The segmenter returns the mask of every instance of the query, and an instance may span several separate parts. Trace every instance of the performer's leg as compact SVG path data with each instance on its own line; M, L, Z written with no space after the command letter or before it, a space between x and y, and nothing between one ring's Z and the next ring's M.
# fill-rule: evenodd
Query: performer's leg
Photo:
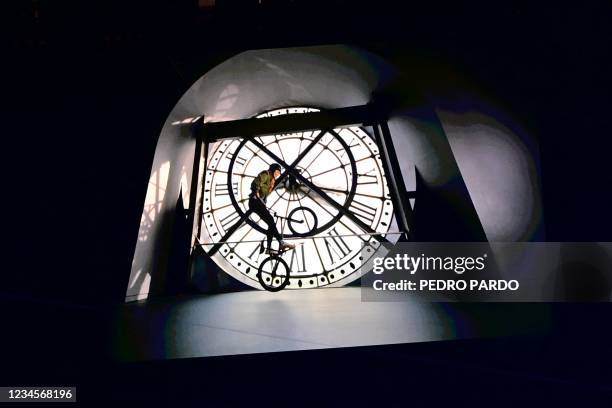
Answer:
M261 214L258 214L264 222L268 225L267 234L267 242L268 248L270 248L273 237L277 239L280 243L282 240L282 238L276 227L276 224L272 215L264 208Z
M282 238L276 227L274 219L265 206L259 199L253 198L249 200L249 208L261 218L268 226L266 234L267 240L267 248L270 248L272 239L274 236L280 243L282 240Z

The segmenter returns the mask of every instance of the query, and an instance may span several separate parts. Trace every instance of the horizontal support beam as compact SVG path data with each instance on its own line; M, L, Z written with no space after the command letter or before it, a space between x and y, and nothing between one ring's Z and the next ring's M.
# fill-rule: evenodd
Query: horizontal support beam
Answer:
M354 126L369 126L381 121L381 113L372 104L334 109L317 112L295 113L262 118L253 118L221 122L209 122L194 128L198 135L202 136L205 141L212 142L228 138L246 138L264 135L289 133Z
M309 240L334 238L351 237L375 236L394 235L403 235L407 233L402 231L398 231L396 232L366 233L360 234L351 234L329 235L325 235L309 237L288 237L283 239L287 241L296 240L304 240L311 239ZM205 246L209 245L226 244L256 243L266 242L266 238L265 236L260 239L256 240L226 241L203 243L198 241L196 245ZM301 245L302 243L298 244Z

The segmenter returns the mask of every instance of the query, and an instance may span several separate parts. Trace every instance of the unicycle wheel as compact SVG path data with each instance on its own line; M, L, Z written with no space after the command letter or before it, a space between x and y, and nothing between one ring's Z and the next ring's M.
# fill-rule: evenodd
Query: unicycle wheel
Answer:
M283 260L279 255L272 255L264 260L259 267L257 276L260 283L263 288L268 291L275 292L282 290L288 285L290 276L290 270L285 260Z

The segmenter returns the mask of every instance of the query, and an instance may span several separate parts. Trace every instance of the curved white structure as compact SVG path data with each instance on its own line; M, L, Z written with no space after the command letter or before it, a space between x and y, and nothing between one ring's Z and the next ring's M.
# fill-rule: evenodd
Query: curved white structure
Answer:
M188 204L188 199L195 144L176 123L205 115L206 121L222 121L249 118L261 112L284 106L309 106L327 109L367 104L375 93L391 92L396 95L411 95L410 82L401 80L403 75L389 63L370 53L347 46L328 46L247 51L233 57L208 72L189 88L170 113L162 129L156 149L125 301L144 299L160 291L163 284L177 199L182 190L184 202ZM480 223L488 241L528 240L541 223L541 208L536 161L519 136L485 113L478 110L455 112L450 107L438 108L425 102L415 105L412 99L404 101L396 97L397 103L389 121L389 125L405 179L409 184L413 184L415 167L424 182L430 189L460 208L463 215ZM414 185L406 185L407 189L414 190ZM418 200L414 211L419 212Z

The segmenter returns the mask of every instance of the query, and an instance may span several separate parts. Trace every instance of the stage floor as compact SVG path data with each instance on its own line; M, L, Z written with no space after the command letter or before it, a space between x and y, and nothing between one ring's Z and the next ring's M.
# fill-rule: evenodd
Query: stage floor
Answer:
M123 361L201 357L388 344L447 340L485 335L500 335L533 330L542 324L516 322L505 326L494 325L494 330L481 330L487 326L486 319L495 320L500 317L493 314L474 316L474 306L466 313L466 305L425 303L416 301L390 302L362 302L360 287L346 287L309 290L287 290L276 293L252 291L160 299L122 305L115 325L114 349L116 356ZM478 310L495 310L495 304L481 304ZM473 318L479 319L477 328L473 324Z

